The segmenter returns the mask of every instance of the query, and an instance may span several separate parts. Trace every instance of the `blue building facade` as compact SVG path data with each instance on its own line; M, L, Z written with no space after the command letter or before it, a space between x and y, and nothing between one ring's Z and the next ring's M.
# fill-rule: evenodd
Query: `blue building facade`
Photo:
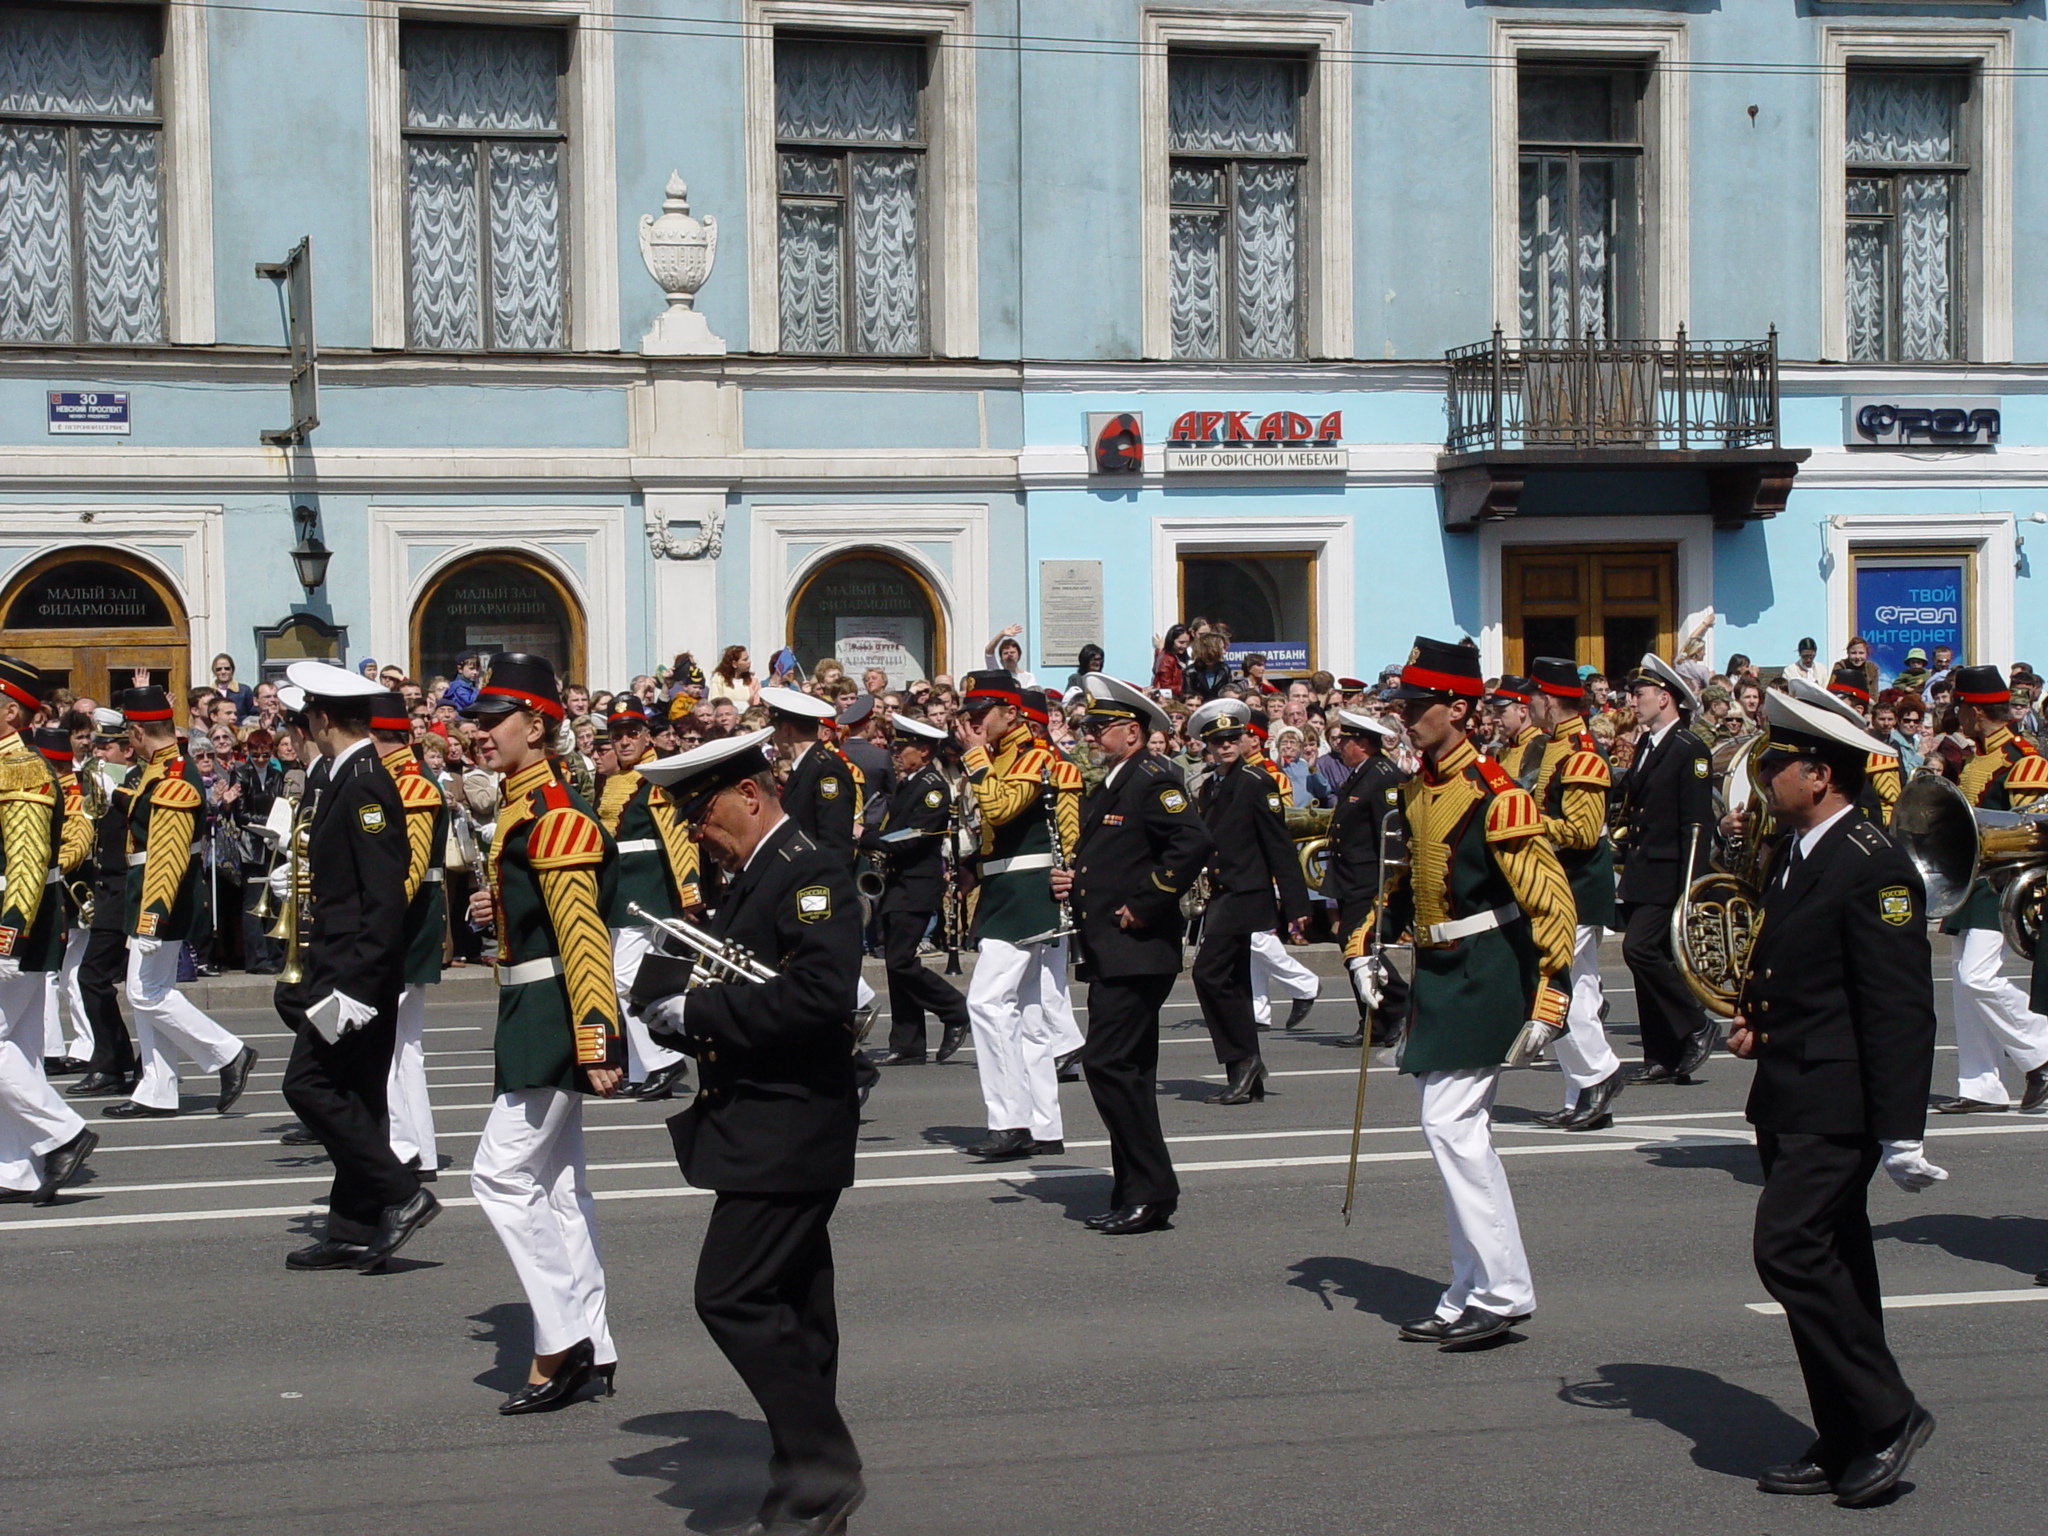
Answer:
M551 0L260 9L52 2L0 7L0 618L9 646L96 697L141 663L183 682L227 650L249 675L310 653L444 672L462 649L538 648L599 685L733 644L880 665L896 676L971 669L998 627L1023 624L1029 665L1056 684L1091 640L1120 674L1148 674L1155 636L1200 611L1286 664L1368 674L1422 633L1474 636L1492 670L1564 648L1603 668L1707 628L1708 655L1784 663L1805 634L1830 654L1865 629L1884 663L1942 637L1972 660L2048 659L2025 536L2048 508L2048 273L2014 257L2048 235L2048 160L2038 147L2048 24L2038 3L1455 4L1442 0L1157 5L1131 0ZM293 389L293 336L317 340L317 406ZM332 551L313 587L291 554Z

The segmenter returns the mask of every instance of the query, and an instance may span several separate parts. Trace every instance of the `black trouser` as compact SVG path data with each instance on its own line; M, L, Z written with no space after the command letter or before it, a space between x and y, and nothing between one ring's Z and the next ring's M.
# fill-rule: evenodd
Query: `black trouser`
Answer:
M1670 930L1673 906L1661 904L1631 903L1626 906L1623 955L1634 982L1643 1054L1647 1063L1674 1069L1682 1058L1687 1042L1711 1027L1707 1014L1686 986L1673 955Z
M1081 1060L1093 1101L1110 1137L1113 1163L1112 1208L1177 1200L1179 1188L1160 1125L1156 1094L1160 1008L1172 990L1173 973L1093 979L1088 990L1089 1026Z
M334 1167L325 1236L337 1242L368 1243L384 1207L406 1204L420 1188L417 1177L390 1150L387 1087L395 1040L395 1009L382 1010L374 1020L329 1044L305 1018L303 1009L310 1000L301 988L276 988L278 1012L297 1036L281 1084L287 1104L326 1150Z
M705 1327L759 1404L771 1434L770 1488L759 1515L764 1525L780 1516L809 1519L859 1480L861 1460L835 1400L839 1341L834 1300L834 1265L828 1228L840 1191L784 1194L719 1193L707 1225L695 1279L695 1308Z
M1807 1389L1821 1447L1821 1464L1837 1475L1849 1460L1878 1450L1895 1437L1914 1402L1885 1340L1877 1267L1867 1209L1868 1184L1881 1159L1880 1145L1872 1138L1780 1133L1758 1130L1758 1146L1766 1181L1755 1215L1754 1262L1765 1288L1784 1308Z
M88 1067L91 1072L132 1076L139 1070L135 1049L118 1002L125 981L127 962L126 937L120 930L93 928L77 977L94 1037L94 1050ZM108 899L101 893L95 902Z
M244 881L242 886L241 919L243 969L250 974L274 975L282 968L283 952L281 944L268 935L268 923L258 915L258 907L267 888L267 872L262 864L244 866Z
M1205 931L1192 967L1191 978L1219 1062L1227 1066L1259 1056L1257 1028L1252 1006L1250 934L1218 934Z
M894 1053L923 1057L927 1049L926 1012L935 1015L943 1028L966 1027L969 1022L966 1001L957 989L918 961L918 945L930 920L930 914L895 910L881 917L891 1022L889 1049Z

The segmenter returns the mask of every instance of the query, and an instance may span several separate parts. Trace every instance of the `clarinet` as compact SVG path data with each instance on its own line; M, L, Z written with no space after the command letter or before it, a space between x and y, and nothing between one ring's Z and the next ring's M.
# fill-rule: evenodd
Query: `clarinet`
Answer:
M1064 871L1068 866L1057 815L1058 791L1054 785L1049 763L1041 767L1041 782L1044 788L1044 805L1054 869ZM1054 942L1072 935L1075 931L1070 901L1065 897L1058 901L1059 923L1053 931L1022 941L1026 943L1041 942Z

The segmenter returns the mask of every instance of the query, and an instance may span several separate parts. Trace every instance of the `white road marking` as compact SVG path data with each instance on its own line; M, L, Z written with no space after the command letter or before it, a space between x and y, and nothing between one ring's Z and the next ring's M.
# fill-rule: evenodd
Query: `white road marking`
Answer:
M1883 1297L1881 1304L1884 1311L2038 1301L2048 1300L2048 1288L2035 1287L2028 1289L2015 1289L1894 1296ZM1776 1302L1746 1303L1746 1309L1761 1315L1784 1316L1784 1308Z

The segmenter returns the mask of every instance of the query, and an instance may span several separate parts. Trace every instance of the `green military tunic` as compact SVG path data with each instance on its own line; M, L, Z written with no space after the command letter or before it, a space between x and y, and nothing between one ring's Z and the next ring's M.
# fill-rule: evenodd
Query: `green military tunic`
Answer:
M614 929L645 925L647 920L630 912L633 905L664 919L678 919L684 910L701 905L699 852L662 791L629 766L605 780L597 816L614 841L618 856L617 875L606 910L606 922Z
M128 867L124 909L125 932L131 937L202 944L211 933L210 916L200 894L199 829L204 797L196 768L171 743L155 751L132 786L116 793L126 796Z
M1531 791L1542 812L1545 835L1549 837L1570 882L1579 926L1618 927L1612 845L1607 836L1607 813L1612 771L1578 715L1559 721L1536 762Z
M408 745L380 752L380 760L396 783L405 812L408 843L406 946L403 981L409 985L439 983L447 909L440 857L448 839L448 813L440 789L422 773L412 747Z
M1059 925L1059 905L1051 894L1050 872L1056 862L1066 862L1078 841L1081 776L1073 764L1036 744L1028 727L1019 724L1006 733L993 749L971 747L962 761L981 819L979 876L973 936L1014 943L1054 931ZM1063 849L1056 860L1044 799L1054 793Z

